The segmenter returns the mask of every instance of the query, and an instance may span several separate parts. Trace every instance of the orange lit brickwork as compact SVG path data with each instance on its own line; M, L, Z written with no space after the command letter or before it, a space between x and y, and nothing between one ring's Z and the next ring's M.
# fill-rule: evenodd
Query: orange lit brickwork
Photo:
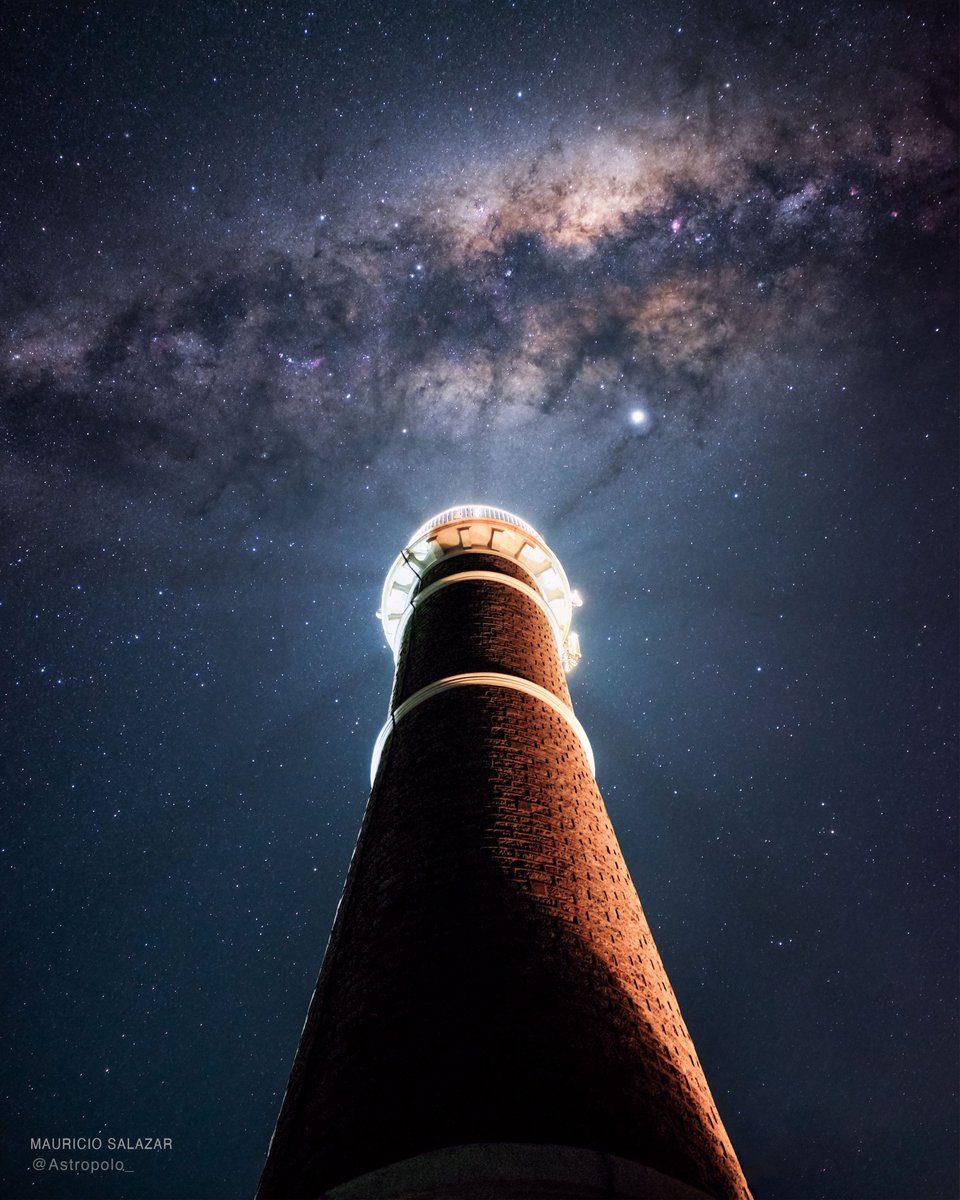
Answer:
M416 618L410 622L398 665L393 696L394 706L433 680L461 672L494 671L521 676L543 686L569 705L570 697L557 646L549 621L533 599L517 590L477 579L444 586L430 595L417 609ZM424 591L433 583L462 572L495 571L535 587L534 579L520 566L493 554L470 551L442 560L424 574L420 591Z
M479 1142L578 1146L634 1160L714 1196L743 1200L750 1195L718 1115L580 743L566 720L539 697L480 682L433 695L398 721L381 759L346 886L261 1183L260 1200L314 1200L339 1182L430 1150ZM464 672L491 671L525 677L569 702L554 632L541 607L525 593L492 581L461 581L442 586L417 606L406 629L395 685L393 707L436 679ZM497 571L530 581L522 567L496 555L470 552L445 558L426 571L419 589L462 571Z

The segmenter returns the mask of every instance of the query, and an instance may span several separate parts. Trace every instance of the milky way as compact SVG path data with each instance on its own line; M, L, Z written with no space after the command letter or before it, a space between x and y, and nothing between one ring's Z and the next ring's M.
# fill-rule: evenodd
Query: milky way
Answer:
M464 446L495 430L512 435L565 413L599 452L598 485L637 450L618 419L637 399L652 406L654 437L672 430L695 431L728 400L729 382L747 359L826 355L871 321L884 280L869 268L880 247L933 245L956 219L948 64L934 54L886 63L859 98L817 57L805 67L804 91L745 68L743 46L725 74L701 64L685 83L683 62L652 75L648 46L636 69L661 81L645 112L621 98L613 120L589 128L569 99L560 100L551 127L477 133L463 111L425 121L441 144L418 142L409 162L395 136L365 170L351 145L328 144L321 158L350 167L304 206L301 183L288 178L288 204L261 209L248 239L232 247L226 221L208 243L189 227L178 241L174 223L159 264L134 251L128 264L99 238L109 268L75 289L50 286L23 261L16 264L22 288L47 294L42 304L8 296L2 356L10 499L18 516L42 508L51 470L67 472L78 492L132 489L173 486L190 510L209 513L227 486L272 493L271 504L321 483L327 464L346 455L360 464L407 442ZM855 60L866 31L829 31ZM125 237L151 236L131 217L115 214ZM886 88L888 101L872 112L867 103ZM758 403L776 406L777 388Z

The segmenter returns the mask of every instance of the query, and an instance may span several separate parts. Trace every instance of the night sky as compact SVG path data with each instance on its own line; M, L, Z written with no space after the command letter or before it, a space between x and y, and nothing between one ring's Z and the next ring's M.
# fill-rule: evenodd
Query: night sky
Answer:
M952 3L687 3L117 4L8 5L2 19L3 97L0 155L0 581L4 909L2 1196L236 1200L255 1189L364 807L373 742L385 717L393 664L374 616L388 565L420 522L450 504L479 501L512 509L542 531L586 601L575 622L585 651L570 688L596 754L598 780L719 1108L758 1200L953 1200L957 1195L957 21ZM124 1157L132 1174L79 1175L32 1168L31 1137L171 1137L169 1152L42 1154L43 1159Z

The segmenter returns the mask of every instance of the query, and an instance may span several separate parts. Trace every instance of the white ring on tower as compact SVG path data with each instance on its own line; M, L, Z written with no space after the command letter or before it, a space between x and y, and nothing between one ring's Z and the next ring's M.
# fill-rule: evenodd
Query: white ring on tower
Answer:
M375 780L383 750L397 723L422 703L447 690L458 687L484 685L506 688L526 694L540 700L565 720L579 741L584 752L591 774L595 776L595 759L587 734L571 708L550 691L524 677L494 672L475 672L444 677L425 686L398 705L381 730L376 741L371 762L371 787Z
M493 571L465 571L438 579L414 595L406 608L401 615L399 625L395 633L397 644L401 645L406 626L415 609L436 592L445 586L461 582L482 581L505 585L514 589L529 597L540 609L549 621L557 643L558 650L562 658L564 651L563 638L554 612L544 600L540 592L521 580Z

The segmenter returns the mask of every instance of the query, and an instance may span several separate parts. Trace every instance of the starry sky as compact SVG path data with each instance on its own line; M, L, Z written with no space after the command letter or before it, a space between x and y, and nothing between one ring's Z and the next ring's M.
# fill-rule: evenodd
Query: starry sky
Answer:
M7 1197L232 1200L255 1188L365 803L371 747L386 713L393 664L374 616L387 566L420 522L451 503L485 502L514 510L542 531L586 601L576 617L585 657L570 680L576 709L594 744L599 783L720 1110L758 1200L951 1200L957 1176L957 31L954 5L937 2L467 2L403 4L50 3L5 8L0 159L0 748L5 969L1 1193ZM125 1174L84 1175L34 1169L31 1137L171 1137L171 1151L127 1153Z

